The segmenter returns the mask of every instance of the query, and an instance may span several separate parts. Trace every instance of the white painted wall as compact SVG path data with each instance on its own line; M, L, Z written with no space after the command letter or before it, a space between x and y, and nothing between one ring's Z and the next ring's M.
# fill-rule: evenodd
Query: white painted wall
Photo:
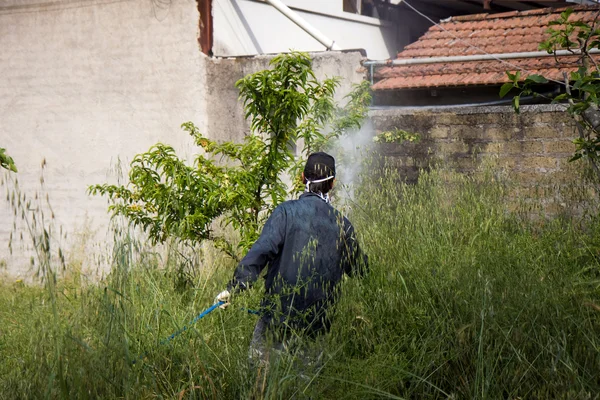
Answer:
M44 171L45 188L42 196L48 194L55 217L56 233L60 227L68 237L60 242L69 260L83 261L85 270L94 272L99 263L97 257L113 239L108 227L107 201L103 198L87 196L87 187L92 184L116 181L114 170L119 158L125 170L132 158L159 141L173 145L181 155L191 158L197 150L188 135L180 129L181 122L192 121L210 138L240 140L248 131L234 83L245 75L268 67L269 57L229 59L210 59L201 53L197 40L199 19L196 2L192 0L172 0L168 7L151 0L46 0L1 0L0 5L0 143L15 160L20 172L11 175L18 179L21 190L31 199L39 189L42 159L48 163ZM17 240L24 227L17 215L18 230L11 255L7 246L15 218L4 196L13 186L0 184L0 279L7 272L13 279L30 276L28 270L31 255L30 240L25 232L23 241ZM313 55L315 72L320 78L336 75L345 77L337 97L342 98L363 76L360 66L360 53L327 52ZM81 248L84 235L89 238Z
M18 178L22 190L31 196L39 186L40 164L46 158L45 184L56 218L56 225L69 232L67 248L85 231L98 229L97 242L105 240L107 222L106 200L87 196L87 185L107 182L118 157L127 165L135 154L145 150L158 141L170 143L185 152L190 146L188 136L180 132L180 123L191 120L203 127L206 104L204 88L205 58L200 52L197 40L199 18L195 0L172 0L169 7L159 7L151 0L87 0L83 1L5 0L0 5L0 147L5 147L19 168ZM26 251L18 251L12 257L8 252L7 243L12 228L13 216L4 199L0 199L0 264L6 264L12 275L25 274L29 259Z
M219 57L264 54L286 52L290 49L304 51L324 51L325 47L267 3L253 0L213 0L214 40L213 53ZM284 2L294 9L304 19L332 40L343 49L365 49L370 59L382 59L395 58L398 50L396 28L394 24L369 17L343 12L342 0L305 1L295 0L287 0Z

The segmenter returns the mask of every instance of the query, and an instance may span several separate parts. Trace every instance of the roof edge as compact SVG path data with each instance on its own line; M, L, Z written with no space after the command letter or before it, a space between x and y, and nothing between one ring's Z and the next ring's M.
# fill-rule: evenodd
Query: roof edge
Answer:
M586 6L582 5L557 8L548 7L546 8L523 11L513 11L501 13L485 13L469 15L457 16L451 17L442 21L444 23L459 22L488 20L493 19L499 19L532 16L536 15L553 14L561 13L568 9L572 9L575 11L583 11L600 10L600 4L598 5L594 5Z

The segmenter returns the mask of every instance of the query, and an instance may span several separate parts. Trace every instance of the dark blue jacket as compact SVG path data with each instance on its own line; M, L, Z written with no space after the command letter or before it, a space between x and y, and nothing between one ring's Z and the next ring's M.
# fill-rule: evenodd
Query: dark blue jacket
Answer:
M351 276L365 273L367 266L367 257L361 252L351 222L315 193L303 193L298 200L287 201L277 206L266 223L260 236L235 270L234 277L227 287L231 290L245 289L258 279L260 272L268 265L265 281L265 296L262 303L263 317L268 324L306 330L313 334L329 328L329 322L326 311L335 301L338 284L345 273Z

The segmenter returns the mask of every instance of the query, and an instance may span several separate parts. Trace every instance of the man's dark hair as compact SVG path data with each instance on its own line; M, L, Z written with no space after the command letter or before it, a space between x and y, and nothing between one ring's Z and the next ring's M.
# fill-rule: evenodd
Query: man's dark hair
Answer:
M305 184L309 181L309 190L312 192L325 194L329 192L333 186L335 175L335 159L329 154L322 152L317 152L310 155L309 156L304 169ZM320 182L313 182L314 181L322 181Z

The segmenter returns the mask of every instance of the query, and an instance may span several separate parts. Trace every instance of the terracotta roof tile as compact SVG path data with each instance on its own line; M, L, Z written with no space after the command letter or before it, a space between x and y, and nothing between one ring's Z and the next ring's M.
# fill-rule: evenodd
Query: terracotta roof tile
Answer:
M384 67L377 70L375 77L378 81L373 87L374 90L379 90L409 88L448 87L475 85L498 85L509 81L506 70L513 71L519 68L526 68L532 73L542 74L548 78L562 81L564 72L575 72L578 67L577 62L579 58L576 56L560 57L561 68L557 68L557 64L553 57L539 59L527 58L508 60L509 65L495 61L479 61L459 63L437 63L417 65ZM523 78L528 75L524 73Z
M566 8L556 9L547 8L519 12L519 11L497 14L481 14L453 17L440 23L441 27L433 26L418 41L407 46L398 55L398 59L422 58L473 55L485 53L493 54L531 52L539 50L539 43L548 38L547 27L549 22L557 19ZM562 80L563 72L577 71L577 57L561 57L567 64L558 66L553 57L527 58L506 60L509 64L499 61L457 62L420 64L379 68L374 75L377 81L372 89L377 90L425 87L502 84L508 80L505 71L513 66L521 68L531 73L543 74L550 78ZM591 22L598 12L598 7L575 6L571 19Z

